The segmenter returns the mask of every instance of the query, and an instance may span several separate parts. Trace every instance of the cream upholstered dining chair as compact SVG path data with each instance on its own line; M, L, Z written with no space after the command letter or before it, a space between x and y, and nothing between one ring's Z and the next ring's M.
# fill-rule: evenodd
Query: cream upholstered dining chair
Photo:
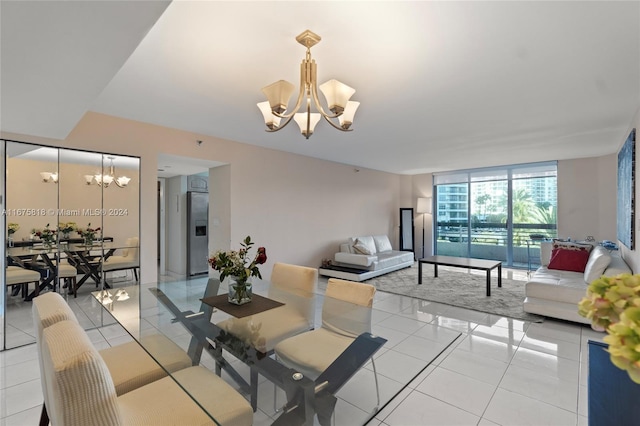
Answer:
M371 320L373 299L376 290L374 286L367 284L331 278L328 282L322 309L322 326L318 329L297 335L282 341L275 346L275 353L279 361L313 380L317 379L347 348L361 333L371 333ZM377 375L373 358L371 358L376 386L377 404L380 404Z
M127 238L125 245L126 247L122 249L122 255L113 255L107 258L103 263L102 268L104 273L132 269L136 281L138 281L138 269L140 264L139 259L139 240L137 237Z
M27 297L28 285L31 283L35 283L35 295L39 294L39 284L41 276L39 272L17 266L8 266L6 269L6 279L5 284L7 287L12 286L19 286L22 290L22 297Z
M171 377L166 377L140 387L123 395L117 394L107 366L83 329L76 321L63 320L44 329L39 352L41 359L41 376L44 381L44 390L48 413L52 425L78 426L93 425L214 425L247 426L253 423L253 414L247 401L228 384L212 372L201 366L189 367L174 373ZM207 412L211 414L215 421L208 416Z
M120 395L166 376L165 371L135 340L98 351L105 361L111 375L117 394ZM36 342L39 346L44 329L60 321L67 320L78 322L75 314L61 295L54 292L47 292L33 299L32 312L36 334ZM191 360L181 348L162 334L155 334L143 337L144 345L169 372L177 371L192 366Z
M260 351L271 355L276 344L285 339L313 328L315 318L315 299L317 287L318 275L318 269L282 263L275 263L272 270L268 294L269 298L282 302L285 305L249 317L241 318L233 318L217 323L218 327L241 338L248 337L259 325L259 335L257 341L254 335L251 343ZM257 404L258 371L252 367L250 380L252 409L256 410Z

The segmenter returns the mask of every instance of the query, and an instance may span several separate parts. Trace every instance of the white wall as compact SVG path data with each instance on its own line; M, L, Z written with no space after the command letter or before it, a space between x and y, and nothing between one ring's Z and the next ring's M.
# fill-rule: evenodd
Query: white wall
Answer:
M617 156L613 154L608 156L558 161L558 236L562 238L570 237L577 240L583 239L590 234L598 241L605 240L616 240L616 192L617 170Z

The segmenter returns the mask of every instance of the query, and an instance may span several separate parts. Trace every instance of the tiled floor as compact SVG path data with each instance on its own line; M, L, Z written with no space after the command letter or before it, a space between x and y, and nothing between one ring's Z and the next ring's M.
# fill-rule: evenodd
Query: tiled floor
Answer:
M406 352L420 348L419 343L452 329L463 333L454 343L370 421L368 425L587 425L587 343L589 339L600 340L603 334L592 331L589 327L547 319L542 323L530 323L401 296L377 292L374 303L374 333L388 338L387 348L398 347ZM41 408L42 397L35 344L0 353L0 426L37 424ZM116 324L88 332L98 348L117 344L128 339L125 331ZM525 279L525 274L512 271L504 271L510 278ZM398 374L402 375L403 363L397 363ZM337 424L349 424L337 416Z

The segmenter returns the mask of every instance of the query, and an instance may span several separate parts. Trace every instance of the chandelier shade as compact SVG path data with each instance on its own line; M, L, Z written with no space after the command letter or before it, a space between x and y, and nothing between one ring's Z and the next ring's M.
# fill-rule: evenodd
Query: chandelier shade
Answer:
M294 85L284 80L280 80L263 88L262 91L267 98L267 102L261 102L257 104L263 116L267 132L273 132L278 131L287 126L292 119L299 125L302 135L307 139L311 136L318 122L323 118L336 129L342 131L351 131L350 127L353 121L359 102L350 101L351 96L355 93L355 89L337 80L332 79L320 85L319 89L323 93L328 108L325 112L318 96L317 71L316 61L311 58L310 48L321 41L321 37L307 29L295 38L298 42L307 48L305 58L300 65L300 87L294 107L287 113L289 101L295 89ZM311 112L312 106L318 112ZM338 125L332 120L338 118ZM306 110L299 112L302 107Z

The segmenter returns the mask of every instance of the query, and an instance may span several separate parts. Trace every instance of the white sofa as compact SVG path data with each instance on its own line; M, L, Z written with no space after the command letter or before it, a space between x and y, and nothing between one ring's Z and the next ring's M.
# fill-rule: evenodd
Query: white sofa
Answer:
M334 261L330 267L323 267L319 269L320 275L356 281L362 281L407 267L411 267L414 263L414 256L413 252L393 250L389 238L385 235L377 235L373 236L362 236L349 238L345 243L340 244L340 251L334 254Z
M591 251L584 273L552 269L548 269L552 248L552 243L541 243L541 267L537 269L526 284L525 292L524 311L549 317L587 324L591 324L590 320L579 315L577 306L579 302L586 294L587 286L594 280L602 276L613 276L623 273L632 273L631 269L617 253L611 254L604 248L596 245Z

